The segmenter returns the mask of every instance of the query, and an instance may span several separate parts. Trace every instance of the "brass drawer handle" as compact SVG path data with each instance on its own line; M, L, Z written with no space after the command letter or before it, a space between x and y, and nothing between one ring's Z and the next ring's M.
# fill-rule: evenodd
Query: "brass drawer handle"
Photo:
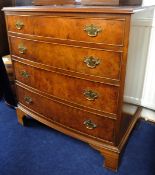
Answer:
M21 71L21 76L25 78L29 78L30 77L29 73L24 70L25 71Z
M86 63L87 67L92 68L96 68L96 66L100 64L100 60L97 58L95 58L92 56L88 57L84 57L84 63Z
M101 27L96 26L92 24L88 25L87 24L84 28L84 31L86 31L88 35L88 36L92 37L96 37L100 31L101 33L102 31Z
M20 30L24 27L24 23L20 21L17 21L15 26L16 26L17 29Z
M85 96L87 100L92 101L93 101L98 98L98 94L95 92L91 90L85 90L84 92L84 96Z
M23 44L19 44L18 46L18 50L20 54L25 54L27 49Z
M87 129L91 130L96 128L98 126L90 120L89 119L85 121L84 122L83 124L85 125Z
M32 102L32 101L31 97L27 96L26 97L25 95L24 100L27 104L31 104Z

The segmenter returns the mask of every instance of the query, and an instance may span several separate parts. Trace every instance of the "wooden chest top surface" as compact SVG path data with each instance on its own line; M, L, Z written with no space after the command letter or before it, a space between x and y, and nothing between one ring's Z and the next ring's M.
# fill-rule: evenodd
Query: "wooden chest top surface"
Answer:
M114 14L112 13L119 14L130 14L145 10L146 9L150 8L154 8L154 6L92 6L74 5L59 5L55 6L50 5L52 6L30 6L12 7L11 8L9 7L3 8L4 11L8 11L13 12L13 11L38 12L46 12L44 13L52 12L56 12L57 13L62 12L71 13L69 12L86 13L105 13Z

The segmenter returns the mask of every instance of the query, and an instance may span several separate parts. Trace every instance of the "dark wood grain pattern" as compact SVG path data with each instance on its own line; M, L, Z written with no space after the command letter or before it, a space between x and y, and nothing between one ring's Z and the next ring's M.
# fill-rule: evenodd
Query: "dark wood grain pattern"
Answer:
M124 104L123 100L125 81L127 59L130 29L130 21L133 13L144 10L144 8L136 7L109 7L65 6L52 6L48 7L36 7L4 8L8 30L11 51L16 77L17 91L19 103L17 110L18 119L19 123L24 124L23 120L25 115L29 115L35 119L57 130L88 143L105 157L104 165L108 168L116 171L119 164L120 154L140 114L141 109L136 106L134 114L128 115L123 109ZM100 59L100 63L97 63L94 68L90 68L94 63L83 62L89 56ZM94 30L98 32L94 34Z

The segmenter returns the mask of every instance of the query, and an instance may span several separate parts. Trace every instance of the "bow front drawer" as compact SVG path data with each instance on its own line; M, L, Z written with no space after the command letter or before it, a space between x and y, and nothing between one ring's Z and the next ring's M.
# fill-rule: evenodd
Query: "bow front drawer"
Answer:
M103 78L108 78L118 80L120 79L120 72L121 60L122 56L121 53L117 52L107 51L87 48L74 46L70 46L58 44L44 42L42 41L35 41L24 39L14 37L10 37L11 46L12 50L12 54L19 57L24 58L28 60L46 65L56 68L66 70L70 72L78 73L82 75L84 75L83 74L92 76L91 75Z
M114 134L115 120L96 115L93 114L73 107L68 106L52 100L48 98L41 96L38 94L25 89L19 86L17 86L18 96L19 103L23 104L23 105L47 118L49 120L51 120L63 125L65 127L76 130L78 132L82 132L82 133L87 135L87 134L91 137L99 138L108 141L113 142L114 136ZM62 116L62 112L63 110L63 114Z
M103 111L103 112L116 114L117 112L117 107L119 92L118 93L119 87L114 86L101 83L96 83L91 81L87 81L79 78L76 78L68 76L47 70L45 70L16 62L14 62L15 71L16 77L17 80L27 85L45 93L47 93L51 95L56 98L68 101L69 102L77 104L86 108L91 108L95 110Z
M49 37L62 40L78 41L82 42L93 43L97 43L104 44L121 46L123 45L125 26L125 19L121 18L122 19L115 19L117 18L112 19L111 17L101 18L86 18L78 17L80 18L70 17L64 17L42 16L9 16L8 14L7 18L8 24L8 31L9 31L26 34L41 36Z

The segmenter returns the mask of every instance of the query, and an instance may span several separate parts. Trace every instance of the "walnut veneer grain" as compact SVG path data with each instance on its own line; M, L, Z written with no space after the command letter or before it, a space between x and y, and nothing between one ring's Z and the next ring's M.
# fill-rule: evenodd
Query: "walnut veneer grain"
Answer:
M19 33L24 33L34 35L42 36L60 39L67 40L84 41L94 43L101 43L111 45L123 45L124 33L124 29L125 19L111 19L110 17L105 19L96 18L96 19L92 18L88 18L70 17L66 18L62 16L56 16L56 13L55 16L28 16L30 17L24 16L15 16L11 15L7 16L8 26L8 31L11 31ZM89 37L85 31L84 30L85 26L90 25L88 24L93 24L96 26L100 27L102 31L98 36L99 37ZM15 24L17 21L21 21L25 24L24 25L21 30L16 29ZM80 36L79 34L80 31Z
M92 76L108 78L119 80L120 78L120 69L122 56L121 52L117 52L107 51L103 49L101 50L95 49L91 49L88 47L70 46L51 42L47 42L35 40L31 40L24 38L10 37L10 41L12 50L12 54L25 59L52 67L69 71L74 72L72 71L77 72L83 74L92 75ZM86 59L86 57L92 57L97 59L101 62L93 68L86 66L88 65L84 62ZM19 46L21 45L25 46L26 50L24 54L19 53ZM44 57L47 59L42 59ZM36 49L37 46L37 51Z

